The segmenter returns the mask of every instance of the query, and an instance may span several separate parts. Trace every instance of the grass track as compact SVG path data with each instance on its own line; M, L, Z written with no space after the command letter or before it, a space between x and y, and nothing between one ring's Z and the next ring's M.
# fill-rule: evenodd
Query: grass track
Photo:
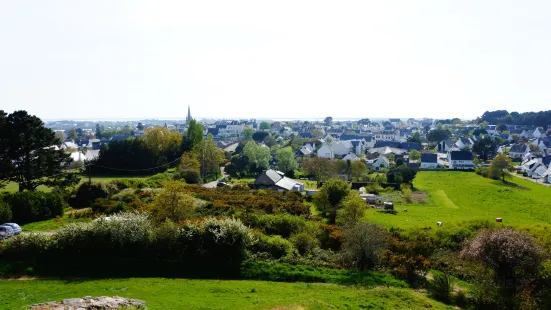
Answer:
M23 309L31 304L74 297L95 296L120 296L145 300L149 309L336 309L357 309L361 308L374 309L453 309L410 289L390 288L378 288L368 289L322 284L265 282L261 281L197 280L153 278L134 278L130 279L84 280L63 281L43 280L16 280L0 281L0 309Z

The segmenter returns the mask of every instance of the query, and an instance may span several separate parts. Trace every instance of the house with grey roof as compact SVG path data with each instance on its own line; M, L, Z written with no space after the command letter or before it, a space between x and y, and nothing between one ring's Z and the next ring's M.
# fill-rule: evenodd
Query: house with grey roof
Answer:
M287 177L285 177L283 172L270 169L261 172L257 177L254 183L256 188L271 188L275 190L281 191L297 191L301 192L304 191L304 184Z
M468 151L451 150L448 154L448 159L449 169L460 170L469 170L474 169L473 156L472 152Z

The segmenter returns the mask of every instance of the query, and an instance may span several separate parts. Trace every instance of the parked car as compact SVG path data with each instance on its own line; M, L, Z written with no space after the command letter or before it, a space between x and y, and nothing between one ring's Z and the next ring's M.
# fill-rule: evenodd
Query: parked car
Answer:
M6 223L2 225L6 226L5 225L12 227L13 230L15 234L18 234L22 232L22 229L18 224L14 223Z
M228 184L224 182L218 182L217 185L217 187L224 187L228 186Z
M12 236L15 235L15 234L12 227L10 226L4 225L0 225L0 239L4 239Z

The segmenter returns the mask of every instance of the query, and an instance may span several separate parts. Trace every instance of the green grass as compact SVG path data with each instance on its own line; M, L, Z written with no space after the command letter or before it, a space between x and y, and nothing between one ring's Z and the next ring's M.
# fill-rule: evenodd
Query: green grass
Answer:
M260 281L167 279L163 278L132 278L130 279L74 280L65 281L53 280L16 280L0 281L0 309L24 309L31 304L68 298L90 296L118 296L141 299L147 303L148 309L336 309L357 309L361 308L376 309L453 309L410 289L381 287L368 289L326 284L292 283L283 283Z
M67 212L60 218L55 218L47 220L26 224L22 226L22 230L27 232L38 231L55 231L69 223L80 222L86 222L92 220L89 218L79 218L69 217ZM73 212L82 212L83 210L78 211Z
M504 223L508 225L523 227L539 224L551 224L551 188L518 178L510 180L518 186L505 185L500 181L493 180L479 176L471 172L435 171L423 171L418 173L414 181L414 185L416 189L427 192L429 197L426 204L397 204L395 208L398 214L387 214L371 208L365 213L368 220L382 224L388 227L399 227L403 228L420 227L436 227L436 222L441 221L446 225L470 220L479 219L493 221L498 217L503 218ZM409 212L403 212L406 207Z

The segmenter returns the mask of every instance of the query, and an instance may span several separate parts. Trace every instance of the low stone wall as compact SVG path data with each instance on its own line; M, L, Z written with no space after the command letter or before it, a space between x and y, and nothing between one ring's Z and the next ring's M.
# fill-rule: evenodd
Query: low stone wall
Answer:
M82 298L77 298L65 299L59 302L54 302L56 301L32 305L28 310L82 310L115 309L127 308L146 309L146 304L143 300L131 299L116 296L112 297L103 296L94 298L90 296L87 296Z

